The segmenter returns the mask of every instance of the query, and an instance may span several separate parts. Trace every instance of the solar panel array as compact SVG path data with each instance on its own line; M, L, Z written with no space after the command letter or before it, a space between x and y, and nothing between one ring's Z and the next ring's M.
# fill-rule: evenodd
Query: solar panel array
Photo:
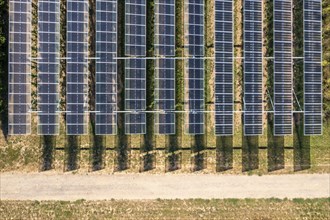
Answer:
M155 0L155 56L160 57L175 57L175 0ZM158 58L155 62L155 109L158 111L175 111L175 59L169 58ZM175 134L175 113L157 113L155 119L155 132L158 134Z
M67 85L66 90L67 94L66 96L67 116L66 114L67 132L68 135L82 135L87 133L87 113L85 112L88 108L87 104L88 102L88 35L89 9L88 0L82 0L78 1L74 0L67 0L67 58L68 56L67 65Z
M9 135L31 134L31 0L9 0L9 110ZM38 0L38 135L59 135L59 86L60 56L60 0ZM78 135L87 134L88 126L88 63L89 7L88 0L67 0L67 31L66 122L68 135ZM117 134L117 20L118 0L96 0L96 134L101 135ZM125 87L125 110L129 112L125 114L125 134L146 134L146 0L125 0ZM157 112L155 118L155 130L157 134L175 134L175 0L155 0L155 108ZM185 131L189 134L204 134L204 0L185 0L184 4L185 16L184 20L185 42L185 109L187 113L185 123ZM220 136L233 135L234 101L233 85L234 55L233 0L215 0L215 134ZM244 46L244 135L259 135L263 134L262 47L262 0L244 0L243 36ZM293 101L292 86L293 82L292 27L292 0L274 0L274 135L292 135ZM322 0L304 0L304 135L322 135Z
M55 135L59 134L59 115L58 111L59 97L59 85L60 51L60 0L38 0L38 41L39 45L38 74L38 134L43 135Z
M204 134L204 113L201 111L204 111L204 0L185 0L185 56L191 57L185 60L185 98L187 102L185 106L186 111L189 111L185 123L185 132L188 134Z
M274 135L289 135L293 133L292 122L293 114L292 110L293 106L293 87L292 63L293 63L292 56L292 0L275 0L274 3L274 109Z
M117 0L96 0L96 57L98 58L96 61L96 120L95 124L96 130L96 134L101 135L112 135L117 133L117 113L115 112L117 109L117 59L116 61L117 53Z
M322 4L321 0L304 0L304 108L305 112L304 117L304 135L322 135Z
M233 46L234 42L233 23L233 0L216 0L215 3L215 112L215 134L223 136L228 135L233 135L233 112L234 108L233 79L234 55Z
M8 131L10 135L23 135L31 133L31 112L30 114L31 106L31 67L31 0L9 0L9 34L8 38L9 44L9 63L8 67L9 73L9 83L8 100L9 104L8 111L9 115L8 122Z
M246 136L255 135L261 135L263 132L262 126L263 108L262 81L262 18L262 0L245 0L243 8L244 10L244 31L243 29L244 37L244 112L244 133Z
M132 58L125 60L125 109L129 111L136 111L136 113L125 113L125 134L146 134L146 113L140 112L146 110L146 59L143 58L146 56L146 0L125 0L125 55Z

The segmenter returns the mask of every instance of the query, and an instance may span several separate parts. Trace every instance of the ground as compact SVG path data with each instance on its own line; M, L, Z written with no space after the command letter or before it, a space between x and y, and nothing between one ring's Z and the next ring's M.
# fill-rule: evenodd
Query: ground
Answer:
M189 199L193 198L210 199L214 199L235 198L239 199L248 198L317 198L323 198L330 197L330 174L305 174L283 175L249 176L206 174L172 174L168 175L130 174L118 174L112 175L90 174L86 175L74 174L57 174L51 173L23 174L17 173L11 174L7 173L1 175L1 186L0 190L1 194L1 199L6 200L71 200L84 199L88 200L121 199L127 199L131 200L138 199Z
M330 208L330 199L296 199L290 200L286 199L282 200L278 199L262 199L258 200L250 199L237 200L239 199L213 200L192 199L190 200L164 200L159 199L155 200L147 200L129 201L125 200L109 201L90 201L78 200L74 202L54 201L0 201L0 215L1 219L98 219L195 219L224 219L228 220L233 219L259 220L282 219L290 220L291 219L309 219L326 220L330 218L329 210Z

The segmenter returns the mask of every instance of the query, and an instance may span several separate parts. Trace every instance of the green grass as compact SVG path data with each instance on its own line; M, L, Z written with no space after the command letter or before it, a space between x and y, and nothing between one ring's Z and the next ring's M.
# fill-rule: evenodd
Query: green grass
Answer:
M330 140L330 123L324 123L324 134L321 136L310 137L310 146L305 144L300 148L296 145L292 145L289 143L285 143L284 152L284 167L275 172L268 171L270 160L273 160L276 155L271 155L270 159L267 155L271 152L269 148L260 148L258 154L258 162L259 168L250 172L251 174L262 175L267 174L294 173L294 166L302 165L307 169L298 172L311 173L330 173L330 160L329 156L330 152L329 146ZM8 142L0 141L4 144L0 148L0 172L11 171L38 171L41 164L43 155L54 158L53 164L61 170L63 165L67 161L68 157L62 157L63 150L61 150L62 145L61 136L56 139L54 148L56 147L59 149L53 149L53 155L47 155L47 151L43 153L43 151L39 143L42 139L36 135L30 137L9 137ZM232 161L233 167L225 172L227 174L242 174L242 152L241 145L234 145L235 148L226 148L226 155L233 156ZM209 161L205 172L214 172L215 168L215 156L216 148L206 150ZM104 162L104 168L107 169L116 155L112 153L116 151L113 147L105 149L103 158L107 158ZM85 159L78 156L80 167L93 167L93 161L89 158ZM186 158L182 162L181 167L187 167L191 166L190 159L191 152L182 151ZM165 155L161 154L162 150L154 149L157 155L156 160L159 161L165 160ZM93 147L93 141L83 144L88 148ZM157 171L164 170L161 163L158 163ZM267 135L263 135L263 139L267 144ZM237 144L242 137L238 134L237 139ZM290 142L297 144L293 141L293 137L290 137ZM170 151L176 152L179 148L175 148ZM106 142L107 146L112 144L112 142ZM84 153L91 154L90 150ZM187 169L180 171L187 172ZM87 170L81 170L82 173ZM115 165L118 163L115 160Z
M185 200L163 200L159 199L155 200L130 201L122 200L98 201L92 201L78 200L73 202L55 201L57 202L47 201L1 201L0 206L0 215L1 219L96 219L191 219L330 219L330 201L328 197L327 199L295 199L291 200L285 199L246 199L242 200L238 199L212 200L195 199Z

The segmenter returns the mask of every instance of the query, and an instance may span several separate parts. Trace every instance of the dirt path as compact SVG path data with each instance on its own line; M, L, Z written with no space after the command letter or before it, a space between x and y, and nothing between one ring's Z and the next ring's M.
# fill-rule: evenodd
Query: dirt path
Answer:
M218 198L268 198L272 197L281 198L317 198L330 196L330 174L322 174L310 175L306 174L286 175L248 176L218 175L202 175L198 174L184 175L165 175L126 174L104 175L91 174L89 175L67 174L19 174L1 173L1 200L68 200L87 199L85 200L116 199L174 199L201 198L205 199Z

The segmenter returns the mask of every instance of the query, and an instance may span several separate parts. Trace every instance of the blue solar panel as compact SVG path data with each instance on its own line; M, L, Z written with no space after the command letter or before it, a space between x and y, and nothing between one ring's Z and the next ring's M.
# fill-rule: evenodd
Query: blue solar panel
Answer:
M55 135L59 134L59 116L58 112L59 96L59 83L60 53L60 0L44 0L42 1L38 1L38 34L39 38L38 41L39 45L38 76L38 134L43 135Z
M304 0L304 112L305 110L304 119L304 135L322 135L322 32L322 4L321 0Z
M125 114L125 133L128 134L145 134L146 132L146 114L144 113L137 113L135 114L131 113L129 114Z
M9 72L8 111L8 131L10 135L25 135L31 133L31 85L30 87L31 79L31 0L23 0L19 1L15 0L9 0L9 34L8 38L9 44L9 63L8 68Z
M160 57L175 57L175 0L155 0L155 56ZM155 61L155 109L159 111L175 111L175 59L169 58L160 58ZM158 134L175 134L175 113L157 113L155 119L155 132Z
M146 61L144 58L146 55L146 0L125 0L125 56L136 57L125 61L125 109L131 111L144 111L146 108ZM125 134L145 134L146 130L146 113L125 113Z
M292 125L293 127L292 119L293 115L292 110L293 101L292 92L292 62L293 64L292 55L292 0L275 0L274 3L274 109L274 135L288 135L293 133Z
M185 110L189 112L186 116L185 125L185 132L188 134L204 134L204 60L204 0L185 0L185 11L186 15L185 24L185 55L192 58L185 59L185 101L186 99Z
M233 121L234 117L233 113L234 107L233 80L234 53L233 48L234 39L233 32L233 0L216 0L215 3L215 112L215 134L220 136L233 135Z
M244 112L244 133L246 136L255 135L260 135L264 132L262 128L263 124L262 115L263 117L263 105L262 82L262 12L262 0L245 0L243 8L244 10L244 31L243 29L244 37Z
M155 0L155 56L175 56L175 0Z
M125 0L125 56L146 56L146 0Z
M97 58L96 63L96 134L101 135L113 135L117 133L117 113L113 112L117 110L117 60L115 59L117 56L117 0L96 0L96 56Z
M84 111L88 110L88 57L88 33L89 9L88 0L75 1L73 0L67 0L67 58L68 56L67 65L67 86L66 90L67 94L66 99L68 113L66 117L67 129L67 135L80 135L87 134L88 130L88 122L87 124L88 114Z

